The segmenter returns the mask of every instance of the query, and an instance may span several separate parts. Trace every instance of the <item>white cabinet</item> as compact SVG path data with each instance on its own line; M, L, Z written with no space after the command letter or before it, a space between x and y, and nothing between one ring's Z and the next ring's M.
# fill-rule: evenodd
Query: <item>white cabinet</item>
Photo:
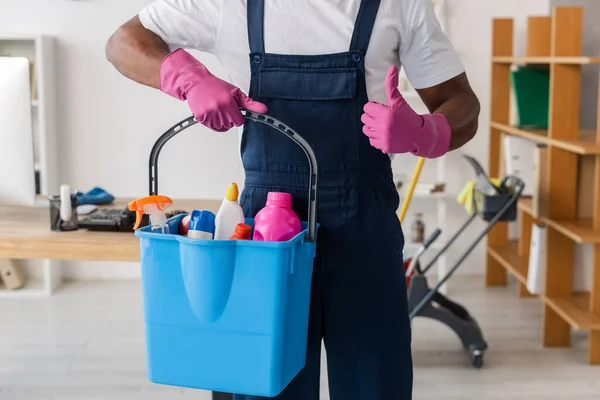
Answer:
M31 100L30 110L31 130L25 133L32 136L34 162L31 168L31 173L36 175L36 197L35 202L38 207L48 207L48 196L57 194L60 186L60 179L58 171L58 149L57 116L56 108L57 98L55 58L55 40L50 36L33 34L29 35L15 34L0 32L0 57L24 57L29 59ZM16 262L20 266L26 264L32 273L25 287L21 289L13 291L4 290L0 284L0 297L11 297L45 295L50 295L61 282L60 261L46 260L29 260Z
M56 90L55 85L56 79L54 41L52 37L41 35L13 35L0 33L0 57L25 57L30 60L31 88L31 117L34 148L34 163L38 184L37 192L40 199L45 198L49 195L57 193L59 187L57 157L56 101Z

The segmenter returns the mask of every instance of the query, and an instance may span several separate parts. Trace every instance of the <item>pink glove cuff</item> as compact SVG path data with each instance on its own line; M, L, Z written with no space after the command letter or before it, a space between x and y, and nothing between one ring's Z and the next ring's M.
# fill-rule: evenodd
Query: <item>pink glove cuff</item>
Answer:
M188 52L180 48L167 55L161 62L159 71L160 77L159 87L161 91L171 96L183 101L187 99L187 93L192 83L198 80L198 75L203 75L210 74L204 65Z
M417 156L431 159L440 157L447 153L449 149L451 137L451 127L446 117L442 114L427 114L423 116L423 126L414 133L414 145L417 147L411 153Z

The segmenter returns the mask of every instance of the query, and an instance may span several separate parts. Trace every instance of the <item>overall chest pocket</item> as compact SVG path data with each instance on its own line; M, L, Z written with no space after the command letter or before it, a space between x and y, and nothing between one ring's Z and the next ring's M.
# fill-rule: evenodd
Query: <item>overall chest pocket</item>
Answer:
M353 68L334 68L320 69L286 68L270 67L272 68L262 68L259 75L258 96L291 100L316 101L355 99L357 90L357 70Z
M343 67L324 68L261 67L257 87L257 99L266 103L270 114L294 128L312 147L319 163L323 167L348 163L356 163L359 159L358 143L359 135L363 135L360 126L360 119L358 103L358 73L356 69ZM261 133L257 139L257 143L261 143L264 159L271 170L292 170L299 165L304 169L308 164L304 152L296 145L283 135L268 135L269 127L255 127Z

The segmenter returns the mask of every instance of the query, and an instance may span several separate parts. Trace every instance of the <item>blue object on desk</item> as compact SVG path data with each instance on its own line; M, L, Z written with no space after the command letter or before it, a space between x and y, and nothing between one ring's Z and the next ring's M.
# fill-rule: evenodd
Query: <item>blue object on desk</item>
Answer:
M78 192L76 197L78 198L77 203L79 205L101 205L108 204L112 203L115 199L115 197L103 189L99 187L95 187L90 191L86 193Z

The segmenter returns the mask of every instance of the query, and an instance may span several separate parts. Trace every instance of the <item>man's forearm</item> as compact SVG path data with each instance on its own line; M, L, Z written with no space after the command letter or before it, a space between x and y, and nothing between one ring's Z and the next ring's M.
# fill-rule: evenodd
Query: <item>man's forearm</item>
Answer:
M478 128L478 119L480 111L480 105L477 97L469 93L453 96L437 108L434 113L443 114L447 119L451 127L452 133L449 150L454 150L460 148L472 139L476 133Z
M449 150L454 150L461 147L473 138L477 131L478 127L478 119L480 111L480 104L477 97L471 88L465 73L463 73L441 84L428 88L417 90L428 109L432 113L443 114L447 119L451 129L451 137Z
M160 76L159 73L160 65L165 56L169 54L169 48L158 36L144 27L136 16L122 26L111 36L106 45L106 57L121 74L139 83L159 89Z

